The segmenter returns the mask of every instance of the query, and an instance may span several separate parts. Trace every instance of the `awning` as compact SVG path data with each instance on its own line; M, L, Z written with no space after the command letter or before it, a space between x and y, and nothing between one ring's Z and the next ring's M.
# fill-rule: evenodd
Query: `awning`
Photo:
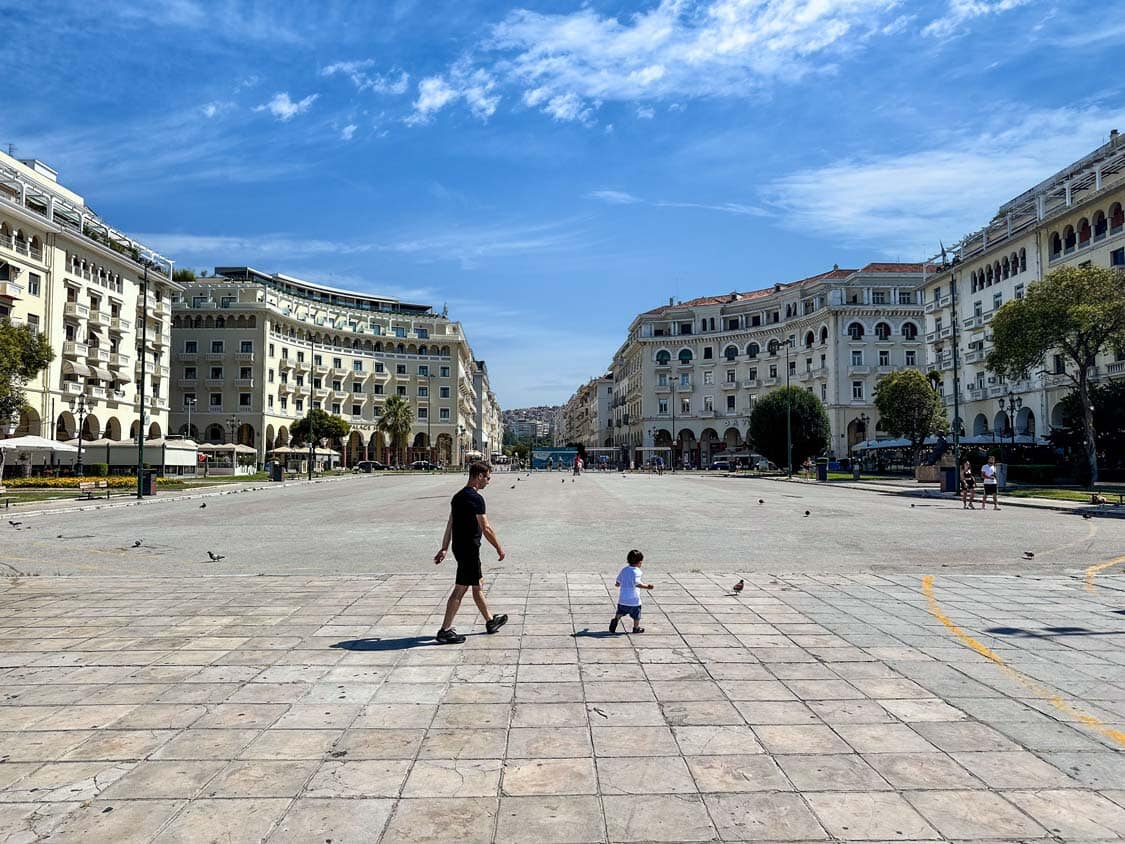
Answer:
M113 373L107 369L95 366L89 368L90 370L90 375L103 381L112 382L115 377Z
M81 377L87 377L91 376L91 369L84 364L70 361L63 361L63 374L66 375L70 374L77 375Z

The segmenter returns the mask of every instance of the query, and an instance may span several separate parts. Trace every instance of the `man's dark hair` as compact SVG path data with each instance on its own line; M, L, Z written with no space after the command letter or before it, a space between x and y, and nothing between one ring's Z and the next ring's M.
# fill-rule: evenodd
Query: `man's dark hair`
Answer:
M638 563L643 561L644 557L643 553L640 551L635 549L629 551L627 555L627 563L630 565L635 565Z
M469 469L469 479L487 475L492 471L489 465L483 462L478 461L470 464Z

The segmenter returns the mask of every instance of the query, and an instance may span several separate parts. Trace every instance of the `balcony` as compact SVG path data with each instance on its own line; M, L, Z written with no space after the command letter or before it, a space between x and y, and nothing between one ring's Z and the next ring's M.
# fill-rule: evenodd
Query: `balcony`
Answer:
M698 418L713 418L717 415L714 409L703 409L698 412Z
M198 353L192 352L181 352L176 355L176 360L183 362L196 362L198 359Z
M79 318L83 319L88 318L90 311L89 307L77 302L66 302L64 305L64 317Z
M138 358L134 366L135 371L139 373L142 367L142 362L147 372L151 373L156 365L154 358L145 356L143 359Z
M938 331L931 331L926 333L925 337L926 343L931 343L936 342Z
M985 352L982 350L970 350L964 354L964 360L965 364L982 362L985 358Z
M104 363L108 364L111 358L111 352L107 349L96 347L89 347L87 356L88 360Z
M79 395L83 393L83 385L77 382L72 382L68 381L62 383L60 388L62 393L65 395Z
M110 326L111 320L108 314L99 310L90 310L88 316L89 325L94 326L94 325L108 327Z
M254 361L254 352L240 352L236 353L235 357L237 361L242 362L249 363Z
M760 379L752 378L748 378L741 381L743 388L755 388L760 387L762 383Z
M19 285L12 281L2 280L0 283L0 297L13 298L19 298L23 292L23 288Z
M245 388L252 388L254 384L253 378L249 379L234 379L234 387Z
M736 381L725 381L720 384L722 390L737 390L739 387L739 383Z
M118 390L116 389L111 391L109 401L116 402L120 402L125 400L126 394L124 390Z
M109 326L111 331L122 332L128 331L132 325L129 321L117 316L111 316Z
M780 382L780 378L776 377L769 377L761 380L760 382L762 386L768 387L777 386Z
M939 339L944 339L952 337L953 330L952 326L942 328L937 332Z
M936 302L931 300L926 302L923 309L925 314L929 314L935 311L938 307Z
M87 357L90 348L85 344L74 341L65 341L63 344L63 357Z
M891 373L895 371L896 367L889 365L880 365L875 368L875 373L878 375L886 375ZM903 368L909 368L908 366Z
M938 303L938 307L943 308L947 307L951 305L952 299L951 295L947 294L939 298Z
M847 370L849 375L868 375L871 371L871 367L866 365L849 365Z
M128 366L131 359L129 355L118 353L111 353L109 363L112 368L123 368Z
M153 310L157 308L158 304L156 298L151 294L144 297L138 297L137 306L139 308L143 306L148 310Z
M194 378L182 378L177 381L178 386L182 388L194 388L198 386L198 379Z
M1116 361L1108 364L1106 368L1107 374L1111 376L1118 375L1125 373L1125 360L1120 361Z
M226 384L225 379L221 378L208 378L204 380L205 386L209 388L222 388Z
M963 326L967 329L982 327L984 323L983 320L983 314L977 314L973 316L963 319Z
M87 386L87 393L91 398L103 400L107 400L107 391L103 386Z
M223 361L226 357L225 352L219 351L212 351L205 354L205 360L210 361Z
M988 387L989 398L995 398L1004 395L1007 391L1007 385L999 384Z
M216 414L221 414L225 412L223 405L208 405L196 411L197 413Z
M805 370L797 373L795 377L797 381L804 382L809 380L812 378L812 374L811 370Z

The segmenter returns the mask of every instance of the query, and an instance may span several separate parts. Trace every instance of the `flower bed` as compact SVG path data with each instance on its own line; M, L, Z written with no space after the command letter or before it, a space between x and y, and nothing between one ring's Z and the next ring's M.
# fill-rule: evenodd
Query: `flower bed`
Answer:
M137 479L133 476L123 476L97 477L60 477L56 478L32 477L6 479L2 484L8 489L78 489L81 483L96 482L108 482L108 489L136 489ZM182 481L177 478L157 477L157 486L182 486Z

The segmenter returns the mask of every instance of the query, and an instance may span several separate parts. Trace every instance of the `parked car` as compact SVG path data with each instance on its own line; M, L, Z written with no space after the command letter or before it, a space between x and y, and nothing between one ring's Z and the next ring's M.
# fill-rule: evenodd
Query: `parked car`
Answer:
M385 470L388 466L378 461L372 460L358 461L353 467L353 472L360 472L369 473L380 470Z
M778 468L776 464L764 458L760 458L754 467L759 471L777 471Z
M418 460L411 463L410 468L414 470L432 471L440 469L440 466L431 462L424 460Z
M731 465L729 461L723 460L717 460L712 462L708 468L714 471L731 471Z

